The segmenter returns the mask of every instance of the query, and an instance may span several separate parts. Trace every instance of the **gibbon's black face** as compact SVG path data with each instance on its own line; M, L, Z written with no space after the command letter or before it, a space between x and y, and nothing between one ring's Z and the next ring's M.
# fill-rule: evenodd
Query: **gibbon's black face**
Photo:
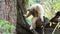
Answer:
M38 17L38 12L34 9L28 9L28 10L33 16L34 17Z

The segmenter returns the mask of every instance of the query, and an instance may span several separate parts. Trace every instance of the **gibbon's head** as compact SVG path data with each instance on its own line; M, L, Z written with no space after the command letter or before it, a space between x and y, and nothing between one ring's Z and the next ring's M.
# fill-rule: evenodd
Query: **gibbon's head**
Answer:
M39 11L43 10L43 8L41 4L33 4L28 10L30 9L31 11L34 10Z
M35 14L40 13L38 14L43 15L44 11L43 7L41 6L43 5L38 4L34 4L27 10L34 13Z

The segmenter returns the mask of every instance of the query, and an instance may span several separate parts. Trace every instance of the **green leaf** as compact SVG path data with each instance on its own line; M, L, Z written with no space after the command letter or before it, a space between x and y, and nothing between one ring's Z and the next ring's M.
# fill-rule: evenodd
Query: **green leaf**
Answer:
M11 25L7 24L5 26L4 24L4 29L7 29L5 30L10 29L11 29Z
M8 34L8 32L4 32L3 34Z
M60 7L60 3L56 3L57 8L59 5Z
M12 25L11 24L11 29L16 29L16 27Z

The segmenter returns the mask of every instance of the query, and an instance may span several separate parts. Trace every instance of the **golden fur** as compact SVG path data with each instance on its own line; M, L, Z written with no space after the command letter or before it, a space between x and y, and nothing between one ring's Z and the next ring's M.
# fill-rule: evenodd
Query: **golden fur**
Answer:
M28 10L26 16L26 17L30 17L28 16L33 15L32 21L32 25L31 25L30 29L35 29L36 27L36 23L37 19L39 19L40 18L43 23L44 19L43 18L44 14L44 10L42 6L43 5L37 4L33 4Z

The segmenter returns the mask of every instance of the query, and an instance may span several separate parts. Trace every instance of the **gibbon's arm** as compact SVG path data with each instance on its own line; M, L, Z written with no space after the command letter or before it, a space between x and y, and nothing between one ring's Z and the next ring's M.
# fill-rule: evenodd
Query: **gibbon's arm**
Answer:
M26 14L23 15L26 17L26 18L30 16L31 14L30 10L29 12L28 10Z

